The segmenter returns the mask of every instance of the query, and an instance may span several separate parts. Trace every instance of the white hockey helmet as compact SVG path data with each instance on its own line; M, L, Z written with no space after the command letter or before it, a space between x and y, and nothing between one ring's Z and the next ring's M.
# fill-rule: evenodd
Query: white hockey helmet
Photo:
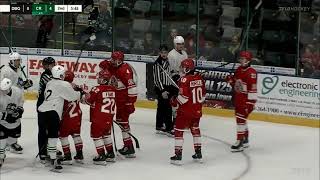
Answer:
M63 80L65 75L65 69L64 67L60 65L57 65L53 67L51 71L52 73L53 78L59 79Z
M14 61L16 60L20 60L21 62L21 55L19 53L15 52L11 52L10 54L9 52L9 64L14 67L17 68L18 68L15 63Z
M174 39L174 44L180 44L184 43L184 38L181 36L176 36Z
M0 89L3 91L6 91L10 89L12 86L12 81L10 79L6 78L5 78L1 81L0 85Z

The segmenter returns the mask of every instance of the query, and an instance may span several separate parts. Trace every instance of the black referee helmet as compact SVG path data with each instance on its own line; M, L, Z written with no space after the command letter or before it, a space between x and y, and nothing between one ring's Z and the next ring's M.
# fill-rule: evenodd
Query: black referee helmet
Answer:
M47 57L42 60L42 63L43 67L45 65L55 64L55 59L51 57Z

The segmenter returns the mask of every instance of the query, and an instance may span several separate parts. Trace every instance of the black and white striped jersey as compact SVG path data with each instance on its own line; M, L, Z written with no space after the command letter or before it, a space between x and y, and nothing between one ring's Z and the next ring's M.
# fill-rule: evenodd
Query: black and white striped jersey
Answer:
M171 82L168 76L169 74L170 76L170 65L168 60L165 60L163 59L159 56L157 60L155 62L153 66L153 71L154 83L157 88L161 91L163 91L165 86L167 86L171 85Z

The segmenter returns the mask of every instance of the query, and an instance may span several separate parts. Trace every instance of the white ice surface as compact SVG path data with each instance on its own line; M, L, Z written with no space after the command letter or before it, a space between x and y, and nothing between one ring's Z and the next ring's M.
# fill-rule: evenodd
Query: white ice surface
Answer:
M319 180L319 129L253 121L249 122L250 134L250 148L243 153L230 153L228 144L235 142L235 121L231 119L212 116L204 116L201 121L204 164L193 163L191 156L193 152L191 133L185 133L185 141L183 155L183 165L180 167L169 164L169 158L174 152L174 142L173 138L155 134L155 110L143 109L137 109L130 121L133 134L140 140L141 150L136 151L137 159L122 159L118 157L117 162L104 166L92 165L92 157L96 154L94 146L89 134L88 108L84 106L83 111L82 137L84 142L85 165L64 166L63 173L51 173L48 168L41 166L38 162L33 164L37 151L37 121L34 101L26 101L25 106L25 113L22 122L22 138L18 141L24 148L24 154L18 155L7 152L7 157L1 171L0 180L21 180L25 179L38 180L101 180L123 180L127 179L132 180L179 180L229 180L233 179L256 180ZM119 128L116 126L117 147L121 149L122 143Z

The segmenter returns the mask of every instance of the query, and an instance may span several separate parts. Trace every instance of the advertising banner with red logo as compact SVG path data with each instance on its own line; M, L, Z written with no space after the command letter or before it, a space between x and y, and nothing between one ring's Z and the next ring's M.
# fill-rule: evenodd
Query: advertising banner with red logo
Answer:
M97 85L96 79L96 75L99 71L98 65L103 59L85 58L80 58L79 63L76 69L74 69L76 61L76 57L70 57L52 56L56 61L56 63L64 67L68 70L73 71L75 75L74 83L82 87L86 91L90 90L93 86ZM39 80L42 72L44 71L41 63L43 59L48 56L26 55L22 55L22 66L25 67L24 70L28 76L28 78L32 80L35 85L27 91L37 92L39 85ZM140 99L145 98L146 90L146 67L145 63L133 62L127 62L135 69L135 80L138 85L138 95ZM0 66L8 64L8 54L0 54Z

